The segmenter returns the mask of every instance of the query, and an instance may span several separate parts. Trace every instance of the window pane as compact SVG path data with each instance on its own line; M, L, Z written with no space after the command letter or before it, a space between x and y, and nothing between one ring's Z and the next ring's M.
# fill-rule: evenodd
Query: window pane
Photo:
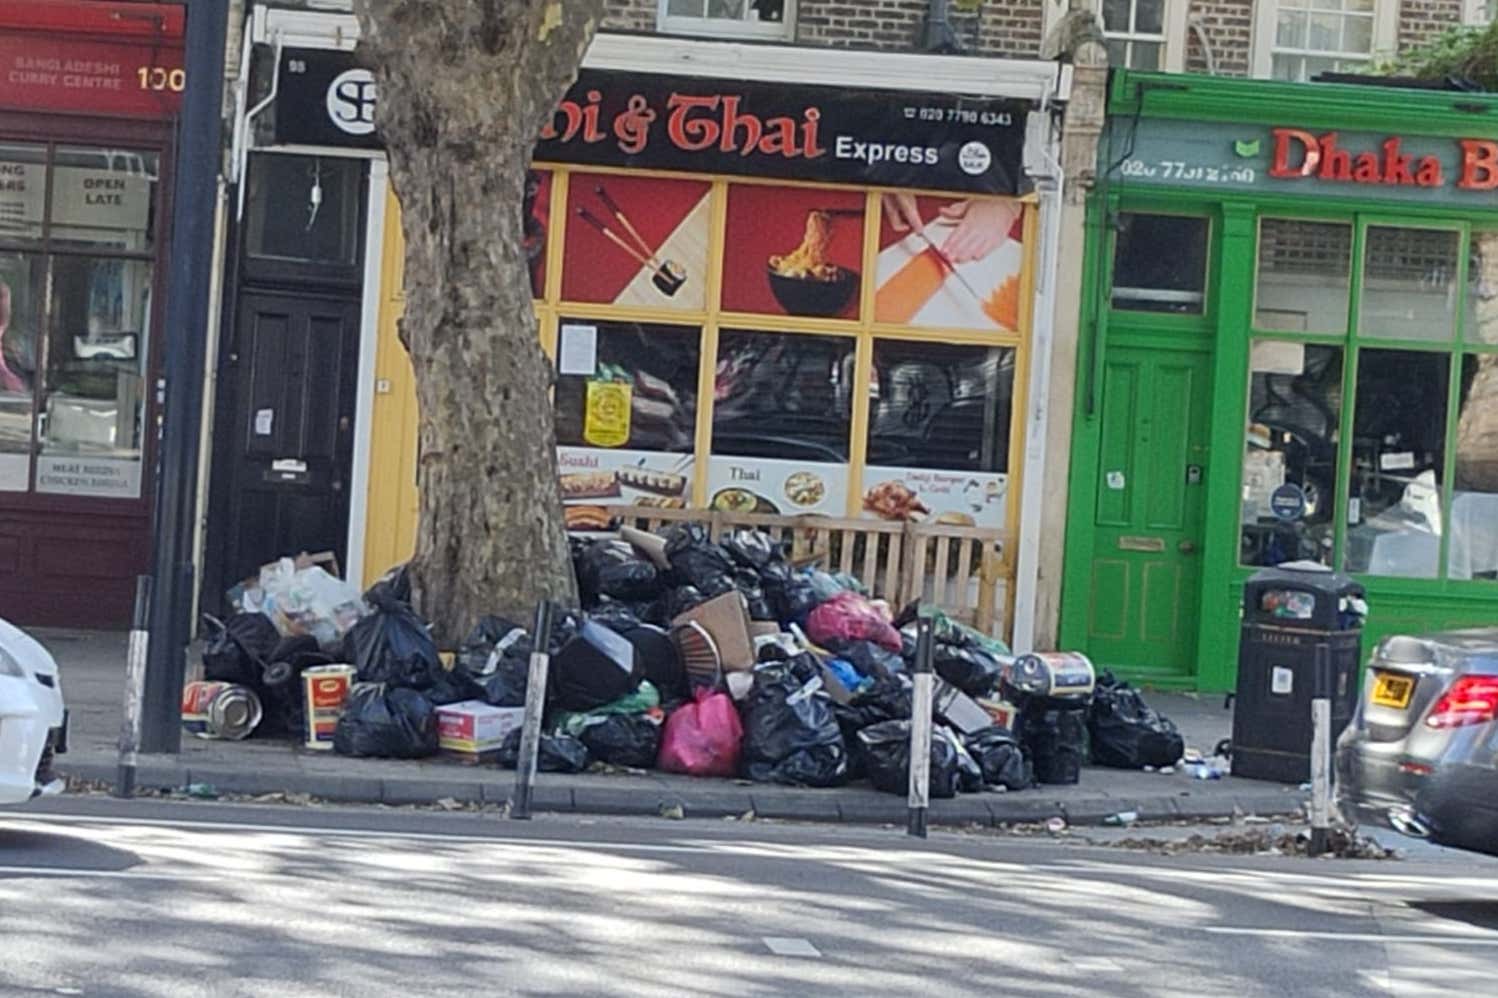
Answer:
M1341 51L1341 34L1342 17L1332 14L1315 14L1310 17L1309 24L1308 47L1315 50L1328 51Z
M1300 49L1306 47L1306 38L1308 19L1304 14L1282 11L1278 15L1277 24L1276 45L1280 47Z
M701 335L695 327L623 322L597 322L563 319L559 333L557 382L554 395L558 444L651 451L690 452L693 448ZM621 386L606 392L600 386ZM610 405L619 400L628 405Z
M1134 41L1131 45L1130 60L1130 67L1136 69L1151 70L1160 69L1161 51L1163 46L1159 43Z
M1270 566L1303 559L1332 564L1338 421L1340 417L1343 352L1341 347L1263 340L1254 342L1251 359L1251 380L1242 489L1241 525L1241 562L1246 565Z
M848 459L855 340L836 336L725 331L720 336L716 365L712 451L718 455L840 462Z
M5 143L0 145L0 241L29 241L40 240L42 234L43 204L45 193L45 147Z
M1116 237L1112 300L1113 307L1118 309L1199 314L1203 311L1209 226L1207 219L1199 217L1121 213ZM1171 252L1162 252L1161 247L1171 247Z
M1461 234L1455 231L1371 226L1367 229L1359 334L1368 337L1440 341L1452 337L1455 316L1457 264Z
M1369 17L1352 16L1345 19L1342 50L1347 52L1368 53L1372 52L1373 26L1373 19Z
M1130 31L1130 12L1131 4L1130 0L1104 0L1102 7L1102 15L1104 30L1110 32L1126 33Z
M1128 67L1128 42L1122 38L1105 39L1105 46L1108 53L1109 65L1113 67Z
M739 20L743 19L746 0L708 0L707 7L707 16L711 18L725 18Z
M669 0L667 10L669 16L696 17L702 17L705 10L705 0Z
M1451 534L1447 577L1461 579L1498 579L1498 354L1464 357L1454 469L1454 491L1451 509Z
M144 435L144 407L151 311L151 265L146 261L58 256L53 258L51 309L46 355L46 389L36 487L38 492L137 499L140 492L140 467Z
M1255 315L1254 324L1258 329L1279 331L1345 333L1349 309L1352 226L1348 224L1265 218L1260 221Z
M1272 60L1272 78L1280 80L1296 81L1302 79L1302 73L1304 68L1303 61L1300 57L1275 54Z
M1473 232L1469 261L1465 324L1465 337L1469 342L1493 344L1498 342L1498 232Z
M362 192L362 160L275 154L257 154L250 161L247 201L247 251L251 256L271 260L351 265L356 263Z
M1136 0L1136 19L1134 29L1136 33L1145 34L1163 34L1164 0Z
M1444 444L1449 354L1390 350L1363 350L1358 361L1345 569L1352 572L1423 578L1436 577L1441 527L1440 498Z
M759 22L779 24L783 23L785 0L751 0L751 10Z
M159 163L156 154L77 147L61 147L57 150L51 190L51 236L55 246L100 247L139 252L150 251L154 242L155 194Z
M39 255L20 253L0 253L0 491L24 491L29 488L33 401L38 361L44 280L43 258Z

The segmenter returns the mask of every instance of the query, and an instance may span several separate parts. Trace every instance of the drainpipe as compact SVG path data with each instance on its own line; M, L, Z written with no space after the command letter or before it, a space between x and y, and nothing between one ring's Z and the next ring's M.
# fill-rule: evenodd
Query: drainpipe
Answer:
M929 4L922 43L923 50L929 52L940 52L951 53L959 51L962 47L956 35L950 20L950 0L929 0Z

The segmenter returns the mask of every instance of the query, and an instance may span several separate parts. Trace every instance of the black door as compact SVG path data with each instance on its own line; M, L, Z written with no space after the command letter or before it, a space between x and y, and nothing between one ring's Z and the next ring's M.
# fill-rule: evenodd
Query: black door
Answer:
M229 496L224 575L226 582L249 578L263 564L281 556L331 550L345 564L360 328L359 299L352 296L305 296L247 291L241 295L236 329L226 369L235 387L235 412L228 453Z

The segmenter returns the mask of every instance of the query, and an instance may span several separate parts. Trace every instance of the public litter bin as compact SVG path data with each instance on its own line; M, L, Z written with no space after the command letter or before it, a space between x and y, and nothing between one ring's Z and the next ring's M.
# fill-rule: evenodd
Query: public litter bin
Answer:
M1318 694L1318 648L1324 646L1333 744L1354 713L1358 696L1363 615L1366 611L1363 587L1348 577L1328 571L1269 568L1256 573L1245 584L1232 736L1232 772L1233 776L1297 784L1309 780L1312 733L1312 701Z

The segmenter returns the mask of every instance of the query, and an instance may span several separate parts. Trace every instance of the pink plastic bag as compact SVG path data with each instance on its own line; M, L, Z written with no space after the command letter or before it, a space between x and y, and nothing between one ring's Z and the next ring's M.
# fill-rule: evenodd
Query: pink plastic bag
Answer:
M890 622L868 599L852 591L844 591L814 608L807 617L806 632L812 641L824 646L849 641L871 641L893 652L900 652L902 648L900 635Z
M695 702L678 709L667 718L662 737L657 768L665 771L697 776L731 777L737 775L743 731L737 710L727 694L698 689Z

